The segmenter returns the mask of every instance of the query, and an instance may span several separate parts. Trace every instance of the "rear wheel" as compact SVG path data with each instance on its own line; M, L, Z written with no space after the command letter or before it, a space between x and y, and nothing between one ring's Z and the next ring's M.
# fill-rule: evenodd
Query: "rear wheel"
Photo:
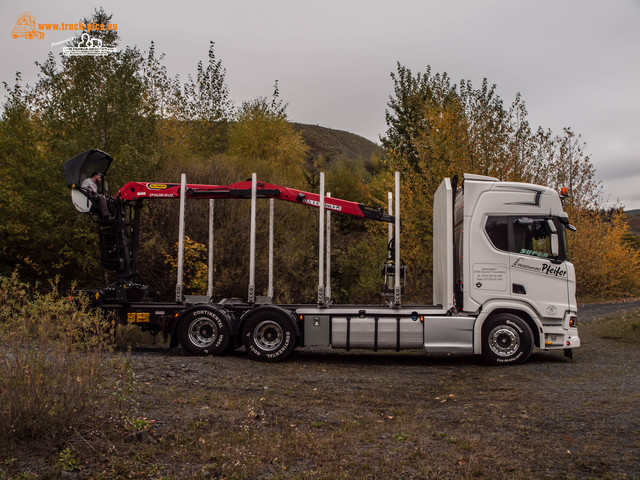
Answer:
M290 320L282 314L274 311L264 311L255 314L247 320L244 326L242 336L244 345L249 355L254 359L262 361L273 362L282 360L290 354L295 347L295 330Z
M228 321L221 313L209 308L199 308L186 313L183 317L179 326L178 335L181 346L192 354L201 355L205 355L209 354L218 355L224 352L230 340L230 327Z
M512 314L502 313L490 318L484 324L482 330L482 355L488 362L495 365L514 364L524 363L529 357L533 350L533 334L528 324L518 316Z

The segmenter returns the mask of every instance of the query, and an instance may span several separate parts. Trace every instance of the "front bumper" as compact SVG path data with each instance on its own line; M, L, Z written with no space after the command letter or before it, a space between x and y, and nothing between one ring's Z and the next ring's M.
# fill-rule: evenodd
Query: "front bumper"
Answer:
M566 313L562 326L545 326L544 329L541 348L546 350L563 349L570 349L579 347L581 343L578 333L577 324L577 317L576 313Z
M577 329L571 329L569 330L551 331L545 330L544 339L544 345L542 348L546 350L561 349L570 349L579 347L581 343L578 334Z

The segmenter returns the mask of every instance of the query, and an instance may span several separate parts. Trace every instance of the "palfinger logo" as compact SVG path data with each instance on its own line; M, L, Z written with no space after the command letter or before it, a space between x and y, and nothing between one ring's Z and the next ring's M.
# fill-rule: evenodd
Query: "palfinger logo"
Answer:
M26 11L18 16L16 24L12 30L12 36L15 40L19 37L23 37L27 39L31 39L35 38L42 39L44 38L44 32L39 30L36 28L35 17L30 12Z

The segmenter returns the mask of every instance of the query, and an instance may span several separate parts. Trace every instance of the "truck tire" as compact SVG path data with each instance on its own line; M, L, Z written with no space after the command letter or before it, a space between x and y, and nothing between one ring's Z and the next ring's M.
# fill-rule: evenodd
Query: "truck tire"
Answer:
M204 308L196 308L184 314L178 327L178 338L181 346L191 354L200 355L205 355L209 354L216 355L222 354L226 349L229 343L231 334L229 323L225 316L216 310L202 307Z
M533 334L528 324L518 316L507 313L502 313L491 317L486 320L482 328L482 355L491 365L503 365L524 363L529 357L533 350Z
M290 320L280 313L268 310L259 312L249 318L244 325L242 336L244 345L250 357L256 360L268 362L276 362L284 359L295 349L296 337L294 328Z

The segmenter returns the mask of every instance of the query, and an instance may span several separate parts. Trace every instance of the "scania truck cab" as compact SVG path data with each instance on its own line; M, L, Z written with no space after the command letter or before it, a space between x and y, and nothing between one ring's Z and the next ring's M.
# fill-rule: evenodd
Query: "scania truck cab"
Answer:
M456 297L464 312L478 315L475 330L474 351L482 350L481 338L489 336L488 346L502 353L501 344L512 345L507 340L511 339L517 327L498 329L493 334L486 332L486 320L499 314L513 314L525 319L532 331L536 345L543 349L565 349L567 354L580 344L576 326L577 318L576 283L574 266L568 259L567 229L576 230L569 223L558 192L546 187L523 183L501 182L495 178L467 174L461 189L455 200L456 271L458 272Z

